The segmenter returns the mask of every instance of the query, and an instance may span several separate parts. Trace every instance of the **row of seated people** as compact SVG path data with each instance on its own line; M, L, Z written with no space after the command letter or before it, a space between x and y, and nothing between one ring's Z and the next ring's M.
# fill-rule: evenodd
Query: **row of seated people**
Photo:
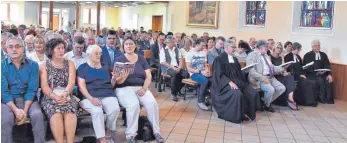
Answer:
M177 95L182 87L182 79L187 77L187 71L192 80L200 84L198 95L198 107L205 110L210 109L203 103L209 88L210 89L213 103L212 105L217 112L219 117L229 121L238 123L245 119L255 120L256 96L259 96L256 89L260 89L265 94L262 98L265 110L275 112L271 105L273 103L280 105L287 106L293 110L299 110L297 104L309 106L317 106L318 102L333 104L334 102L331 85L332 81L331 71L321 72L316 72L315 69L330 69L329 61L326 54L320 51L320 42L317 40L312 41L312 51L306 54L303 61L299 54L302 48L301 44L296 42L287 44L291 50L285 54L281 43L275 44L273 38L267 41L263 40L257 40L254 48L250 48L247 42L240 41L237 48L236 43L233 39L226 40L222 37L217 37L215 46L207 52L203 51L206 46L205 40L201 39L197 39L196 41L186 40L188 47L193 41L195 46L188 49L184 47L180 49L175 47L175 41L173 36L167 36L165 40L166 44L160 50L158 55L162 70L171 76L171 96L174 101L178 100ZM242 71L238 60L246 62L246 65L257 63L254 67ZM303 66L313 61L314 64L303 70ZM206 62L212 66L212 71L205 68ZM284 66L279 66L284 63L293 61L295 63ZM183 65L182 61L186 61L187 69L183 69Z
M146 109L148 119L152 126L155 138L158 143L164 141L160 134L159 121L159 111L157 102L149 89L151 82L151 74L147 62L142 56L138 56L135 52L136 46L135 41L131 38L125 39L123 43L124 54L119 54L113 58L114 62L130 62L135 63L135 69L133 74L126 73L121 75L119 73L111 72L108 64L102 64L110 62L111 58L102 57L109 53L106 48L110 47L115 44L110 44L101 48L96 45L90 45L86 51L87 60L84 64L77 60L70 61L65 51L67 49L65 41L61 38L53 38L46 41L43 37L37 36L34 44L37 55L43 54L31 60L25 54L24 43L21 38L9 36L6 42L6 49L7 57L1 62L2 70L1 74L2 126L2 138L1 142L8 143L12 143L12 127L16 124L22 124L30 118L33 129L34 139L36 143L44 143L46 134L44 122L46 116L48 118L54 138L57 143L64 143L64 133L68 143L72 143L75 137L77 118L80 114L82 108L91 114L94 129L97 139L101 142L106 142L106 129L110 131L110 135L113 141L116 141L116 123L117 117L120 111L119 105L125 108L127 120L126 138L127 142L134 143L138 128L138 123L140 112L140 104ZM83 51L84 40L80 38L75 38L73 45L73 54L80 53L84 54ZM79 98L72 94L76 85L83 96ZM107 38L112 40L112 32L110 32Z

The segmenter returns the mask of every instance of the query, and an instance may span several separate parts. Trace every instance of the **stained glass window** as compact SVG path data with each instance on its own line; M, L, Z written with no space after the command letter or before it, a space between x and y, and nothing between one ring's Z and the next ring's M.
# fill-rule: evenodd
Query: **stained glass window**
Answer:
M246 4L246 25L258 25L263 26L265 25L266 17L266 6L267 2L265 1L247 1Z
M303 27L317 27L330 28L332 27L333 13L334 2L332 1L303 1L301 5L301 15L300 26Z

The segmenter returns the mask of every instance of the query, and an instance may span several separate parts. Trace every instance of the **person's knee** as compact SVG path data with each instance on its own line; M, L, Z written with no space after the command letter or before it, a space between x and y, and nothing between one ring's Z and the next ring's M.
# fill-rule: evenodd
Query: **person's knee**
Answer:
M33 110L32 112L31 110L30 117L32 120L40 121L43 121L44 116L43 115L42 111L40 110Z
M12 128L12 127L14 124L14 115L12 114L4 115L3 113L1 116L1 121L2 129L4 127L8 127Z
M260 88L265 92L266 92L270 95L273 95L275 91L276 90L272 87L274 86L268 85L267 84L264 88Z
M127 113L129 111L133 111L140 110L140 104L137 102L132 102L128 104L125 106Z
M98 115L96 116L100 115L103 115L103 110L100 108L94 108L92 109L90 114L93 116Z
M278 91L281 93L284 93L286 91L286 87L283 85L282 85L278 87Z

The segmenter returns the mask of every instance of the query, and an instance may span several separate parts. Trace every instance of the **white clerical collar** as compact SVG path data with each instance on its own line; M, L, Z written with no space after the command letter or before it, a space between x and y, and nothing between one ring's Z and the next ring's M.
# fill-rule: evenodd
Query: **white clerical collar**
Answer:
M321 60L320 52L315 52L315 60Z
M234 63L234 61L233 56L232 56L228 54L228 59L229 63Z
M293 54L293 61L296 62L294 63L299 62L299 60L295 54Z

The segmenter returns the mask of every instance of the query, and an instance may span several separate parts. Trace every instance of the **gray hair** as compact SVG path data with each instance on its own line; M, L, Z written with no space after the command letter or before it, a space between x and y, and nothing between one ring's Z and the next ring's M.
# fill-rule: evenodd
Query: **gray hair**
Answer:
M186 36L185 40L191 41L190 42L192 46L194 44L194 40L192 38L188 36Z
M97 50L102 51L102 49L97 45L92 45L88 46L88 47L86 51L86 54L89 55L90 55Z
M10 37L6 42L6 47L9 47L9 42L12 41L16 40L19 41L20 45L20 46L24 47L24 42L21 38L14 36L12 37Z
M320 46L320 40L316 39L314 39L311 43L311 47L314 43L318 43Z
M2 39L3 38L7 37L5 38L11 38L15 36L11 33L9 32L5 32L1 34Z
M228 39L228 40L224 42L224 45L225 47L230 46L237 43L236 42L236 41L232 39Z
M259 40L256 42L256 46L254 46L258 49L260 49L262 47L268 47L269 44L268 41L264 40Z
M300 49L299 50L303 47L302 46L300 43L296 42L295 41L292 45L292 50Z
M170 43L173 39L174 41L174 37L172 35L168 35L165 40L166 43Z

